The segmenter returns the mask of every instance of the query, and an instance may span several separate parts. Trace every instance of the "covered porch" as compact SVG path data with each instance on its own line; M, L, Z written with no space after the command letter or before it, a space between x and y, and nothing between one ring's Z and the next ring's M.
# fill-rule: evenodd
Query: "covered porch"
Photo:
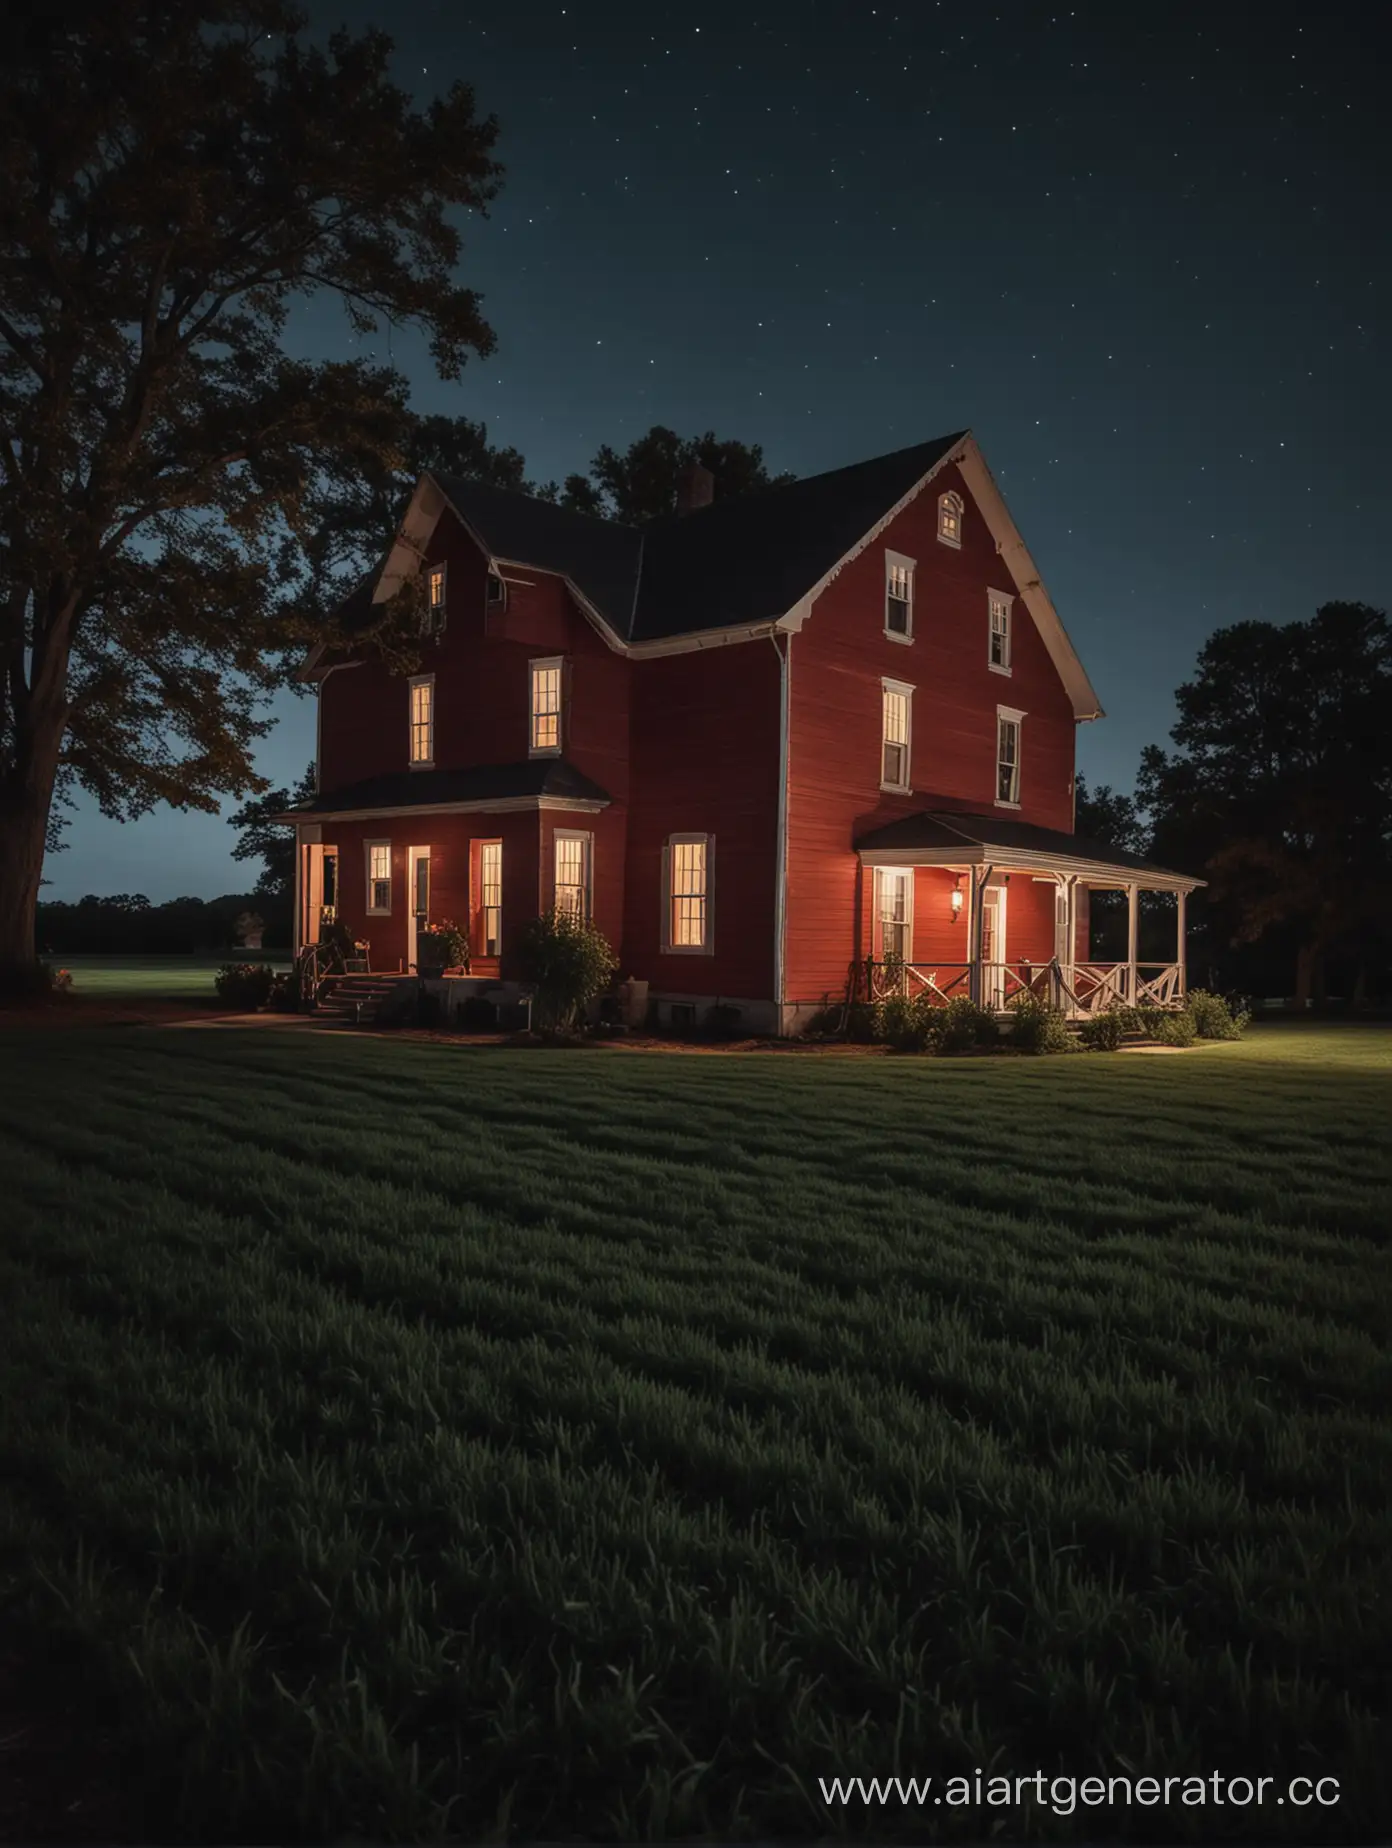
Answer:
M1002 1016L1024 992L1080 1021L1115 1004L1180 1009L1186 1000L1185 941L1187 895L1204 882L1101 843L1002 817L926 810L866 832L855 842L862 867L860 957L853 986L865 1000L905 995L941 1005L960 995ZM1122 890L1127 898L1125 959L1100 961L1090 955L1089 894L1095 890ZM1174 953L1157 961L1140 956L1139 897L1146 890L1175 895Z

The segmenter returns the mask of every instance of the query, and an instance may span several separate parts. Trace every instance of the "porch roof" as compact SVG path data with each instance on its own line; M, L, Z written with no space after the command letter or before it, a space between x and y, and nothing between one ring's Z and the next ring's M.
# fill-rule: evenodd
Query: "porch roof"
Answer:
M1143 884L1188 891L1205 884L1204 880L1150 862L1102 841L1026 823L1007 816L924 810L858 835L854 846L868 864L961 866L986 863L1007 869L1073 873L1099 884Z
M274 818L286 823L334 818L364 817L422 810L444 812L550 806L594 810L610 804L609 794L561 757L540 757L515 764L431 769L389 773L336 788Z

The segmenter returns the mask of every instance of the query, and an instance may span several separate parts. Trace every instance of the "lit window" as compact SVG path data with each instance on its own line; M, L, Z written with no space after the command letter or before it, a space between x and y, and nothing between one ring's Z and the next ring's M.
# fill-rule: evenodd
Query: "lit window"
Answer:
M886 679L882 684L883 691L882 788L907 791L909 787L910 757L910 722L912 687Z
M996 803L1018 807L1020 791L1020 756L1021 722L1025 714L998 706L997 738L997 784Z
M940 542L960 548L961 540L963 505L962 497L953 490L940 495L938 502L938 538Z
M433 764L433 701L434 681L433 677L411 679L409 686L410 709L409 732L409 745L410 763L414 766L428 766Z
M712 945L711 932L710 881L713 837L703 834L678 834L670 837L665 851L664 949L671 952L694 953L710 952Z
M899 554L886 551L886 596L884 625L886 634L901 640L912 639L914 561Z
M481 953L487 957L498 957L501 947L502 846L501 841L487 841L480 844L479 861L480 879L481 927L480 937Z
M908 870L877 868L875 872L876 923L877 950L880 960L912 961L912 872Z
M427 634L439 634L444 630L446 611L446 569L444 565L429 568L427 581L428 587L427 608L423 626Z
M391 909L391 847L389 841L373 841L365 844L367 857L367 912L374 914L389 914Z
M590 882L590 837L586 834L557 830L554 841L555 863L555 906L558 911L582 920L589 918L591 907Z
M561 724L563 660L558 657L531 662L531 696L530 751L532 755L559 754L561 747Z
M992 591L988 593L989 619L989 664L994 670L1009 673L1011 668L1011 608L1013 599L1005 594Z

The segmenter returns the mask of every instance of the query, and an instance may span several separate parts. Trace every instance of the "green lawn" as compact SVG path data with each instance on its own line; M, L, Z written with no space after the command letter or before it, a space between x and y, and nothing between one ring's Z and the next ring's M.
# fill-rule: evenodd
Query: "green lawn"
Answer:
M48 956L43 959L54 968L66 968L72 973L74 992L83 997L109 1001L210 999L214 997L214 976L228 962L247 961L289 967L289 952L232 952L202 956Z
M0 1315L0 1617L44 1694L43 1665L83 1702L79 1724L116 1728L128 1789L125 1840L782 1838L1372 1841L1387 1835L1392 1531L1392 1031L1299 1025L1186 1054L967 1061L486 1049L300 1034L115 1029L0 1035ZM1340 1779L1338 1806L1039 1810L823 1802L819 1779L976 1771Z

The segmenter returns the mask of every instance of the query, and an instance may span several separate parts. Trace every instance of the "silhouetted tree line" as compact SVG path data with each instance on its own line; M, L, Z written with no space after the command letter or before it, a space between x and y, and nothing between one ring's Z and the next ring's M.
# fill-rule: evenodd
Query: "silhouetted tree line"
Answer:
M87 895L77 902L45 901L37 906L36 933L41 953L56 957L72 955L171 955L219 953L236 947L238 919L250 912L264 919L263 949L289 949L291 942L291 902L279 902L262 892L226 895L209 900L184 896L156 906L142 894Z

